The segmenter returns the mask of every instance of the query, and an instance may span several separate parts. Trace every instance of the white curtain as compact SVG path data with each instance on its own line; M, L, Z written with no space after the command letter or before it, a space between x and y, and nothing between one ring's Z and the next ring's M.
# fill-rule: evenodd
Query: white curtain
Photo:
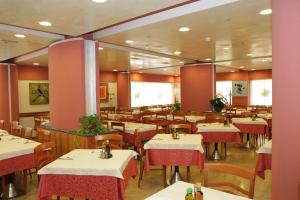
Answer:
M232 101L231 97L232 87L232 81L217 81L216 84L216 94L217 96L221 96L225 97L228 103L231 103Z
M251 105L272 105L272 80L270 79L266 79L264 80L252 80L251 83Z

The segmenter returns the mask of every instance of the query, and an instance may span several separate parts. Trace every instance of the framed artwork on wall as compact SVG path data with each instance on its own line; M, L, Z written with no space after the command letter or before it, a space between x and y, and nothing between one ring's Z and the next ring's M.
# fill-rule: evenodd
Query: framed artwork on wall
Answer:
M42 105L49 104L49 87L48 83L29 83L29 91L30 105Z
M247 81L233 81L232 84L232 96L248 96L248 94Z
M109 93L108 88L108 83L100 83L99 90L100 102L108 102L108 91Z

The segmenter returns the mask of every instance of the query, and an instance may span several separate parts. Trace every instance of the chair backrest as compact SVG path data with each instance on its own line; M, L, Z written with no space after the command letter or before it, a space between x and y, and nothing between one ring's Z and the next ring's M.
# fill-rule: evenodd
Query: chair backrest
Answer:
M114 129L114 128L119 130L123 132L124 134L125 132L125 124L122 122L111 122L111 128Z
M4 130L5 128L5 124L4 120L0 120L0 129Z
M168 120L160 118L159 117L156 121L156 133L165 133L163 134L169 133L169 127L168 129L169 124Z
M47 130L45 130L41 129L37 131L37 140L42 143L49 142L51 141L51 132Z
M185 113L179 112L174 112L173 115L173 120L185 120Z
M105 134L103 135L96 135L95 138L95 148L99 149L100 148L102 147L102 143L108 140L112 149L122 149L123 143L123 137L122 135L114 134Z
M22 127L19 123L18 121L12 121L10 124L10 134L15 135L21 137L22 137L21 132Z
M37 130L37 127L40 126L40 125L42 121L40 118L34 118L34 122L35 122L34 126L34 130Z
M38 170L41 169L43 167L56 159L55 144L54 142L46 142L48 143L43 143L34 148L34 154L35 166Z
M106 129L109 130L109 125L108 121L105 121L101 120L101 122Z
M30 127L25 127L21 129L21 136L24 138L32 139L33 135L32 136L33 129Z
M172 129L176 129L178 131L186 133L191 134L191 124L170 124L169 127L169 133L170 131L170 134Z
M216 115L208 114L210 115L206 115L205 123L212 123L216 122L223 123L224 121L224 116L222 115Z
M235 190L248 196L248 198L253 199L254 193L255 175L255 171L254 169L250 169L243 167L235 165L222 163L205 163L203 172L204 178L204 186L207 187L228 187ZM209 172L215 172L224 174L228 174L240 177L248 180L249 182L249 189L247 190L243 188L241 188L239 184L235 184L231 182L226 182L222 180L222 182L209 182L208 180L208 176Z

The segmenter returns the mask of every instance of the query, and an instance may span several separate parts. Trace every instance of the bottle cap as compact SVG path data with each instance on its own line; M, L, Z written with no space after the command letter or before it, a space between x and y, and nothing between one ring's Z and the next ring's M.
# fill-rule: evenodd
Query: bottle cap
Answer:
M201 183L199 182L198 181L195 185L196 188L201 188Z
M193 189L190 187L188 188L187 189L187 194L192 194L193 193Z

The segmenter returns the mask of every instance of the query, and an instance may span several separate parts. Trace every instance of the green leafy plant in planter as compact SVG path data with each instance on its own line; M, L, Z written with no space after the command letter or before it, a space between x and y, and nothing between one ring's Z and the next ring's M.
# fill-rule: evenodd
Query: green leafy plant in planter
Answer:
M77 131L81 134L86 135L95 135L100 134L107 131L105 127L103 125L101 121L99 116L95 114L93 115L92 115L80 117L79 121L81 125L81 129Z
M227 101L225 97L219 96L215 98L211 100L210 101L211 104L213 108L214 113L215 112L221 112L224 108L227 103Z
M176 102L173 106L173 110L176 111L180 111L181 109L181 104L178 102Z

